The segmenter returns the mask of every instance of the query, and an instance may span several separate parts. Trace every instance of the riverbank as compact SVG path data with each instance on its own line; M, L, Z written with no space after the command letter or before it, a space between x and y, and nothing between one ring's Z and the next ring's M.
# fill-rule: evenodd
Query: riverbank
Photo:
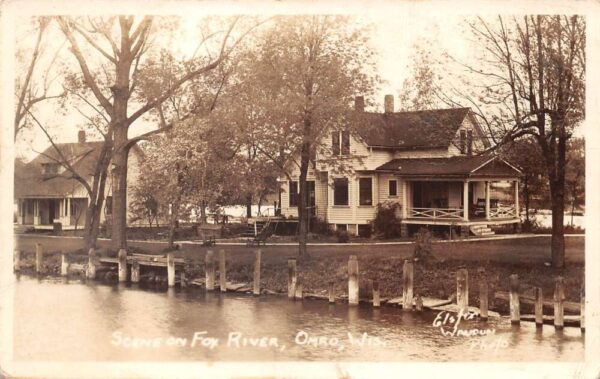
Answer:
M420 296L448 299L456 292L456 271L460 268L466 268L469 273L469 303L475 306L479 304L479 283L485 280L488 284L490 295L490 309L506 314L508 310L507 303L502 300L493 301L493 292L509 290L509 276L516 273L519 277L521 295L533 295L533 287L542 287L545 298L552 298L556 277L560 275L565 278L566 300L578 302L580 288L584 281L584 262L570 261L564 270L553 269L529 254L540 241L520 239L518 240L474 243L434 244L432 260L415 262L415 272L414 289ZM378 246L358 252L359 280L361 296L366 299L370 298L372 292L370 286L371 281L378 280L382 298L393 298L402 294L402 273L404 260L412 256L412 245L401 246L394 254L382 254ZM322 254L315 254L298 264L298 275L306 293L326 295L330 282L333 282L337 297L347 296L347 277L349 251L330 251ZM295 258L296 249L289 247L283 251L264 249L261 268L261 287L271 293L287 294L287 258ZM236 283L251 283L253 279L253 259L255 248L246 248L242 251L232 250L229 246L217 247L213 250L225 249L228 255L227 280ZM191 282L201 283L204 278L204 251L181 250L175 253L177 257L184 258L186 262L186 278ZM48 248L44 258L45 270L54 276L60 273L60 254ZM34 273L34 255L32 250L24 250L21 263L25 273ZM510 254L506 254L498 259L491 259L485 253L495 248L502 250L508 242ZM87 263L87 255L81 250L69 253L69 261L76 263ZM145 269L161 286L166 283L164 269L153 270ZM106 256L116 256L116 252L106 249L99 249L98 254ZM150 253L145 248L131 248L129 252ZM529 313L533 311L528 304L522 304L522 313ZM570 249L583 249L583 241L571 245ZM110 274L105 278L109 281L116 281L116 274Z

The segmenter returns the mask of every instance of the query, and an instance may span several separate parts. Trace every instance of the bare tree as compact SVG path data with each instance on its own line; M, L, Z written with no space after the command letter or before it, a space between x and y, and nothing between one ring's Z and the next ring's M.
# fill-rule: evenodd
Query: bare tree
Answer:
M111 163L113 200L112 239L114 248L125 248L127 244L126 239L126 218L127 162L130 149L139 141L167 130L173 126L172 122L163 122L159 128L133 138L128 137L129 127L138 119L153 110L159 109L170 96L188 82L215 69L222 63L250 29L234 40L231 35L240 18L235 18L222 30L203 36L200 42L201 46L220 37L216 54L209 53L201 59L194 59L188 63L187 70L151 98L144 98L143 94L137 93L142 105L132 101L136 93L142 58L151 44L150 37L153 33L154 18L148 16L136 21L136 17L128 16L106 18L86 18L56 17L57 23L69 44L70 50L80 69L81 79L84 85L91 93L108 119L106 136L112 143ZM92 62L102 62L97 65L100 75L94 75ZM132 113L129 107L138 105Z
M531 136L539 146L548 180L552 206L552 266L559 268L564 267L564 228L565 172L567 142L572 136L574 128L583 120L585 113L585 20L579 16L539 16L506 19L500 16L493 20L478 18L468 23L480 55L476 64L460 64L466 70L468 78L459 86L438 92L448 105L472 106L486 130L494 149L525 136Z
M26 56L25 52L21 52L17 54L17 59L23 61L18 63L27 69L22 76L16 75L15 91L16 101L16 106L14 118L14 138L15 142L20 131L28 126L27 119L29 113L35 105L45 100L61 97L64 93L50 94L50 87L54 81L50 73L60 49L60 46L46 66L43 74L37 76L37 73L40 69L40 62L43 51L43 41L50 19L45 17L40 17L35 20L37 32L33 50L30 56ZM37 83L38 76L42 79Z

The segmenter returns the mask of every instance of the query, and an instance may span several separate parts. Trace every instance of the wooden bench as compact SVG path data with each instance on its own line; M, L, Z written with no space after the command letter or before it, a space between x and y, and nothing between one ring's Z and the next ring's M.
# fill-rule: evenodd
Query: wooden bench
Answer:
M214 236L209 236L208 238L204 238L202 241L202 246L206 246L210 247L211 246L215 246L216 244L216 240Z

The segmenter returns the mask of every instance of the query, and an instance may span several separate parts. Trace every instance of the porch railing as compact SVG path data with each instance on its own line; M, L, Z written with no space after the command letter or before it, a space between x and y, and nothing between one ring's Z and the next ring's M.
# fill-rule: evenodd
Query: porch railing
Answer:
M490 218L512 218L517 216L516 214L516 210L514 205L507 206L501 205L497 206L499 207L490 208L490 213L489 211Z
M463 209L459 208L411 208L409 217L413 218L436 219L463 219Z

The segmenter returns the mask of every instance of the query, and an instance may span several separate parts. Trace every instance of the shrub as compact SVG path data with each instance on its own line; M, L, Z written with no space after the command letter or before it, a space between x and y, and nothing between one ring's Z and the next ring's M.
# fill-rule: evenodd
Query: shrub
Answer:
M345 243L349 242L350 236L348 232L344 230L338 230L337 232L336 230L336 235L338 243Z
M420 228L415 236L415 240L414 257L423 260L429 260L432 256L432 236L430 231L426 228Z
M378 204L375 218L373 221L373 226L375 233L384 238L392 238L400 236L400 221L396 214L396 212L400 205L394 202L384 202Z
M327 222L322 219L318 217L313 217L310 221L310 231L315 234L326 235L330 235L332 234L332 230L330 226Z

